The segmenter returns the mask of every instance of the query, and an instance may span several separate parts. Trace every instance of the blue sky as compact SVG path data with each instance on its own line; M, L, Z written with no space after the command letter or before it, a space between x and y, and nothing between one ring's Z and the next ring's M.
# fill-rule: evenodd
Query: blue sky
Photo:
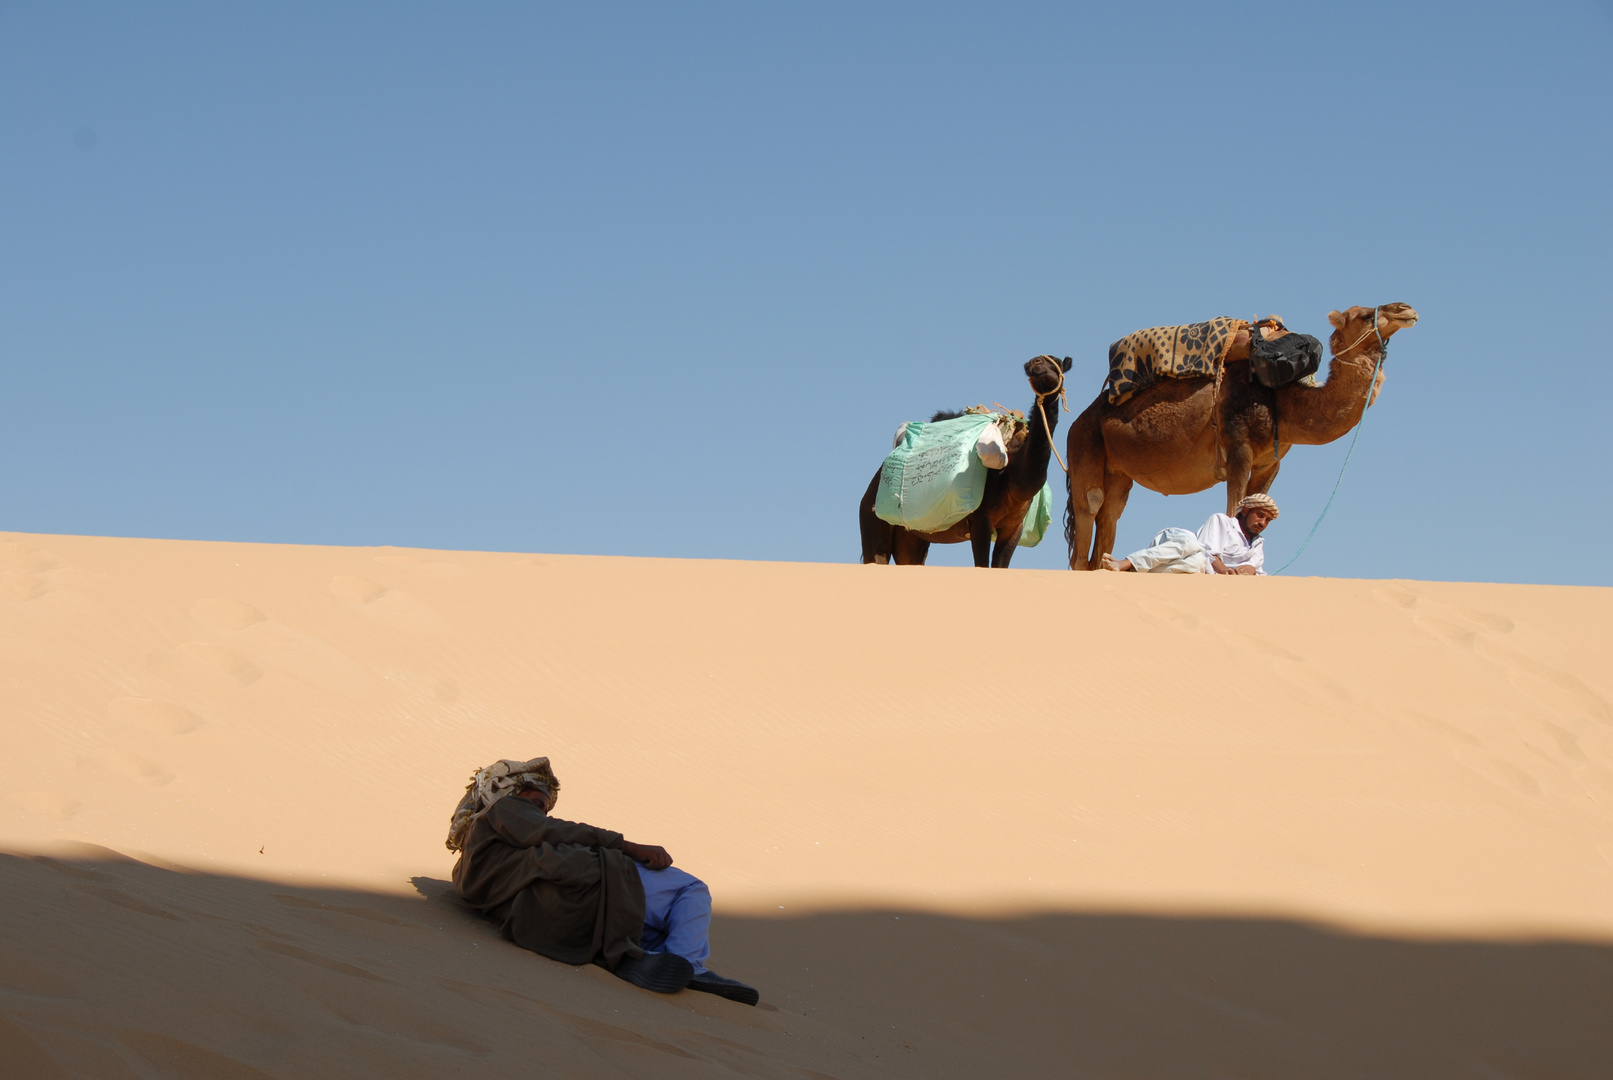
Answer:
M1110 341L1144 326L1272 312L1325 339L1329 309L1405 300L1423 316L1390 350L1387 381L1327 522L1291 573L1613 585L1609 559L1579 554L1608 534L1613 210L1613 13L1607 4L1095 5L118 5L0 4L0 528L38 532L720 558L855 561L857 500L901 421L977 401L1029 404L1021 364L1043 351L1074 357L1072 405L1097 395ZM1267 536L1272 559L1291 556L1325 502L1346 451L1346 442L1293 450L1272 490L1285 512ZM1195 526L1224 499L1219 490L1174 499L1134 492L1116 547L1127 551L1167 524ZM1015 566L1062 567L1063 547L1053 535ZM962 545L936 550L932 563L966 564Z

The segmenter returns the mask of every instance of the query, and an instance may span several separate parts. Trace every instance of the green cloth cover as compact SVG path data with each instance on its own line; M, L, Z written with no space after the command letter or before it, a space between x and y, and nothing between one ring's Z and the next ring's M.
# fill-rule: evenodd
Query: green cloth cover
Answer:
M988 471L975 451L975 444L985 426L992 422L990 415L974 414L932 423L908 422L902 442L884 460L874 510L877 518L919 532L940 532L971 514L981 504Z
M1018 547L1034 547L1041 541L1051 520L1051 511L1053 495L1050 483L1045 483L1028 509L1022 524ZM998 539L994 529L992 537L993 543Z
M1051 511L1053 503L1053 493L1050 483L1044 483L1027 512L1022 527L1018 547L1034 547L1041 541L1051 520Z
M980 507L988 474L974 447L985 426L993 421L991 416L973 414L934 423L908 422L902 443L885 458L874 508L879 519L919 532L940 532L959 522ZM1041 541L1050 523L1053 495L1050 483L1045 483L1025 515L1018 546L1034 547Z

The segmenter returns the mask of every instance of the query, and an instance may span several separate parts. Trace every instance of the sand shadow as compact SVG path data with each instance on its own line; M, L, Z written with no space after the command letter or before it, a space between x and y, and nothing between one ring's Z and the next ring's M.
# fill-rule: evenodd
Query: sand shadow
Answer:
M758 1076L1499 1077L1601 1077L1613 1059L1613 945L1580 941L1415 941L1349 934L1289 920L1055 913L1022 918L974 919L897 910L836 912L783 919L718 916L713 931L717 968L760 985L766 1009L750 1009L703 995L646 996L596 968L570 968L515 949L454 899L446 881L417 876L414 896L314 888L165 869L110 856L105 858L0 857L0 900L9 914L0 941L0 1058L29 1076L228 1077L518 1075L540 1060L553 1076Z

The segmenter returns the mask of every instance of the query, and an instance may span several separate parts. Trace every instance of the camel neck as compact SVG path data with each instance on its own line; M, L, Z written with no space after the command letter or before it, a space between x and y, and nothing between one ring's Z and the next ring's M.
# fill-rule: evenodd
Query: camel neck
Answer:
M1058 395L1050 394L1033 402L1026 416L1030 427L1027 437L1026 450L1021 456L1025 463L1026 470L1034 476L1042 476L1045 480L1045 475L1052 448L1051 432L1056 432L1059 416ZM1043 423L1043 410L1046 415L1046 424Z
M1358 354L1331 359L1326 381L1319 386L1292 384L1277 391L1284 444L1317 445L1332 442L1348 432L1360 421L1366 403L1372 391L1373 373L1378 367L1378 355L1375 349L1370 355Z

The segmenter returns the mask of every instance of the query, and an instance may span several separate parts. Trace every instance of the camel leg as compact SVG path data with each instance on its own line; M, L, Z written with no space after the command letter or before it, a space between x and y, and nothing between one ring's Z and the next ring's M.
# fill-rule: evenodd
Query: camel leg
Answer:
M931 542L921 538L905 528L892 526L892 561L898 565L925 565Z
M863 564L889 564L893 549L892 533L894 526L876 516L874 509L882 469L876 472L859 505L859 524L862 544L861 559Z
M1070 569L1083 570L1094 568L1097 564L1091 553L1094 521L1103 502L1106 465L1106 450L1094 410L1096 403L1075 419L1067 438L1069 473L1066 479L1067 499L1065 526Z
M1227 506L1226 512L1229 516L1235 513L1238 502L1252 490L1251 479L1254 463L1254 452L1249 442L1247 440L1230 445L1227 450L1227 474L1226 478Z
M1017 549L1019 536L1023 526L1023 517L1019 522L1010 526L1005 522L1005 527L1011 528L1013 535L1011 539L1006 537L999 531L999 537L992 554L990 565L994 568L1008 568L1013 555Z
M1087 501L1083 496L1078 503L1072 495L1071 505L1067 509L1067 542L1069 549L1069 565L1072 570L1088 570L1091 564L1090 553L1095 515L1089 512Z
M1245 494L1268 493L1280 468L1280 462L1274 460L1269 465L1264 463L1252 470L1248 486Z
M1095 530L1095 540L1088 563L1091 568L1100 567L1102 555L1112 553L1117 531L1117 525L1126 505L1133 482L1129 476L1117 473L1106 475L1101 507L1096 515Z
M977 510L970 518L970 539L975 567L988 569L991 565L991 548L992 524L983 510Z
M1072 570L1095 569L1097 556L1093 555L1094 522L1103 502L1103 490L1100 484L1083 489L1078 487L1071 493L1066 511L1066 538L1069 549L1069 565Z

